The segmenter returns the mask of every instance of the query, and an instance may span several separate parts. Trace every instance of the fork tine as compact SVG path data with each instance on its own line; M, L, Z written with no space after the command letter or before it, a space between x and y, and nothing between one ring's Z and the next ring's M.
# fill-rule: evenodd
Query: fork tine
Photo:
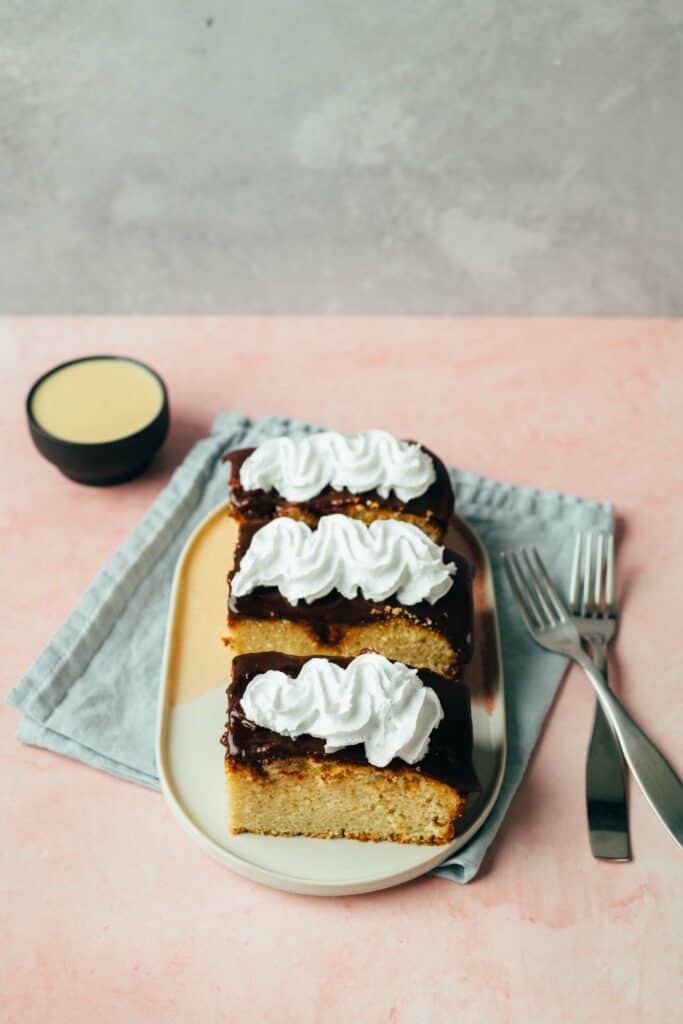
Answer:
M557 590L551 580L535 546L530 549L537 574L541 581L546 594L553 606L557 616L561 622L567 621L570 616Z
M526 626L532 633L538 628L542 621L532 603L527 600L528 596L525 586L518 577L519 572L514 553L511 552L507 554L501 552L501 560L512 592Z
M592 534L587 531L584 535L585 543L583 585L582 590L581 615L586 616L589 612L590 585L592 558Z
M523 560L526 556L523 548L511 553L511 560L516 576L517 582L525 597L528 605L532 608L537 624L537 628L544 628L553 621L552 613L543 600L543 596L536 584L532 574L524 567ZM529 578L530 574L532 578L530 583ZM528 567L528 557L526 563Z
M606 595L605 599L606 607L606 614L612 617L616 616L615 587L614 543L614 535L611 531L607 537L606 579Z
M522 549L519 555L520 562L523 563L526 571L523 574L528 589L533 589L535 598L545 615L545 624L552 625L555 621L553 610L549 605L541 585L534 567L531 563L528 550Z
M569 601L572 612L577 615L580 614L579 583L579 576L581 556L582 538L581 532L577 531L574 550L570 581L570 590Z
M603 581L605 574L604 536L601 531L597 536L594 587L594 609L597 614L601 614L603 606Z

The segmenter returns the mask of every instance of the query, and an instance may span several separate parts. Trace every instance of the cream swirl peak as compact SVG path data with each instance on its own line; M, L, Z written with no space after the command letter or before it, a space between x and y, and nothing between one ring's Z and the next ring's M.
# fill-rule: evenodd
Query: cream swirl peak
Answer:
M294 606L301 598L309 604L336 590L346 599L352 599L360 593L368 601L383 601L394 595L404 606L426 601L433 605L452 587L456 566L444 560L444 550L413 524L391 519L376 520L367 525L361 521L339 514L321 517L316 529L289 517L278 517L256 531L232 580L232 592L237 598L261 587L274 587Z
M400 501L407 502L421 496L437 478L432 458L417 444L398 440L388 433L380 430L369 430L351 437L334 432L324 432L295 440L284 436L265 441L245 460L240 471L240 484L247 490L275 490L288 501L308 501L329 486L335 490L347 490L357 495L374 489L385 500L392 490Z
M251 722L284 736L295 738L304 734L325 740L325 753L332 753L346 747L363 743L369 764L382 768L398 757L410 764L420 761L428 751L430 735L445 715L436 692L424 685L416 670L372 652L359 655L345 669L323 658L313 658L305 663L297 677L293 678L278 670L270 670L255 676L248 684L241 699L243 711Z

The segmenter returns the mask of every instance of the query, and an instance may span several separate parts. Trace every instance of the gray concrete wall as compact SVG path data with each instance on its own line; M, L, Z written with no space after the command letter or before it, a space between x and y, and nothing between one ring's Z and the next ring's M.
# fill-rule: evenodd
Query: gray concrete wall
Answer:
M0 312L55 313L358 313L679 314L683 312L683 0L364 0L138 0L4 0L0 6Z

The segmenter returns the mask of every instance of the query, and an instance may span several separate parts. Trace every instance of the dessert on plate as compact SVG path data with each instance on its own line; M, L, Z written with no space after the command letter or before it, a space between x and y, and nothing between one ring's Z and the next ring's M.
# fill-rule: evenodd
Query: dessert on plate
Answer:
M350 437L327 431L298 439L276 438L254 448L231 451L231 514L239 524L233 567L229 575L228 640L235 654L228 696L225 766L231 831L287 836L298 835L427 844L447 844L477 782L472 763L472 726L469 692L461 676L472 648L472 566L464 557L441 545L453 508L453 491L445 465L422 446L376 430Z
M244 448L227 453L223 458L230 463L231 514L240 521L263 520L284 515L315 525L321 516L337 512L367 522L384 518L397 518L417 525L436 541L442 541L453 509L454 497L448 472L442 461L416 442L402 441L383 431L370 430L350 437L331 431L308 435L297 439L278 437L265 441L256 448Z
M229 642L236 654L279 651L287 654L353 656L370 649L417 668L425 668L452 679L469 659L472 639L472 567L464 557L435 543L413 523L381 518L368 524L348 516L335 514L322 517L314 529L298 519L283 516L267 521L241 524L230 581L228 609Z
M472 763L472 726L468 688L427 671L419 671L371 652L353 658L308 658L272 652L242 655L234 659L228 698L225 769L229 800L229 826L233 832L348 838L442 845L452 838L456 821L463 812L468 794L479 788Z

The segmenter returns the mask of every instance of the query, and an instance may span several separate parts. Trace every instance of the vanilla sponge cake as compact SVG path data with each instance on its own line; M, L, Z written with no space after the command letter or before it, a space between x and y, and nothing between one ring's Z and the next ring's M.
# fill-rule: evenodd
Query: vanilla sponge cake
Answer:
M454 496L448 471L441 460L426 448L414 442L399 441L387 432L372 430L350 437L333 432L323 432L298 438L278 437L266 441L256 448L246 448L229 452L224 458L230 465L231 514L240 521L267 520L282 514L315 525L322 515L341 513L368 522L381 518L399 518L417 525L436 541L443 540L454 505Z
M276 651L296 655L355 656L368 648L417 668L424 668L453 679L470 657L472 638L472 565L463 557L438 545L412 524L395 520L375 520L368 525L345 515L332 515L321 518L316 529L290 517L279 517L267 523L241 524L230 581L228 608L229 641L236 654Z
M355 658L304 658L272 652L235 657L228 694L225 767L231 831L281 835L300 835L439 845L450 841L469 794L479 789L472 762L472 726L468 688L426 671L417 671L370 652Z

